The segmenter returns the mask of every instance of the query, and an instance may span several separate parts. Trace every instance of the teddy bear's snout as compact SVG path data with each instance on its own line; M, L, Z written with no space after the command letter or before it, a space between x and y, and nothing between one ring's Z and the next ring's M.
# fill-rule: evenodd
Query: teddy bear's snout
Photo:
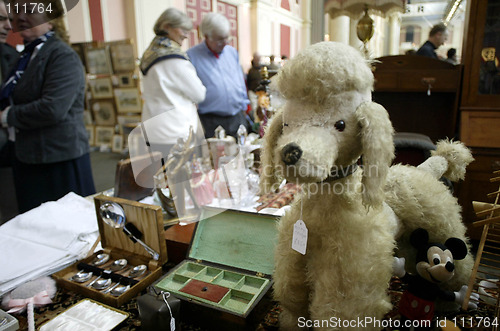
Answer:
M293 165L297 163L301 157L303 153L302 149L296 144L294 143L290 143L286 145L282 149L281 153L281 157L285 165Z

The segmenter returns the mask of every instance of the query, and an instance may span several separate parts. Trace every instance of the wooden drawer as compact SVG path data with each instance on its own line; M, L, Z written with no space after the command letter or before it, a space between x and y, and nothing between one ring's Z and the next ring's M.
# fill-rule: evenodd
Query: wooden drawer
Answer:
M463 111L461 117L461 139L467 146L476 147L483 147L500 148L500 112L488 111Z

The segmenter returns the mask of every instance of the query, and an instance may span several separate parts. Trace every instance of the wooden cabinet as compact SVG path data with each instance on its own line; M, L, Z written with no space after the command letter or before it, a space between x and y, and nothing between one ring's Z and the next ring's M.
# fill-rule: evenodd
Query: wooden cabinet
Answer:
M500 65L498 60L500 51L500 0L477 0L475 1L467 1L467 11L468 15L465 25L468 29L465 33L463 60L464 68L462 90L462 96L460 106L460 139L472 150L475 160L467 169L466 180L458 185L457 190L459 201L463 207L464 221L469 227L469 235L474 239L479 239L481 229L476 229L469 225L476 220L472 207L472 200L489 201L485 194L498 190L498 183L494 184L489 183L489 179L493 176L492 171L500 169Z
M421 56L398 55L378 58L374 65L375 87L373 94L373 100L386 108L396 132L409 132L423 134L429 137L434 142L440 139L457 137L457 118L462 66L455 66L446 62Z

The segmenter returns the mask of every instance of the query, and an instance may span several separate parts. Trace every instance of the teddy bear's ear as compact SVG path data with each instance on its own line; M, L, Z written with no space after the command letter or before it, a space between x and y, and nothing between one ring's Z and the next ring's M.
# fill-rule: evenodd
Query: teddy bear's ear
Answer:
M446 240L445 245L448 249L452 252L454 261L455 260L461 260L465 258L467 254L467 247L464 241L458 238L453 237Z
M393 128L386 110L379 104L372 102L365 102L356 109L356 114L360 130L360 137L362 146L363 160L363 177L362 181L363 187L363 204L367 206L378 206L382 204L384 195L383 188L390 165L394 157Z
M260 185L261 194L269 193L278 185L278 179L275 171L274 154L279 137L282 133L283 121L283 111L280 110L276 112L268 124L264 136L264 140L260 157L261 166Z

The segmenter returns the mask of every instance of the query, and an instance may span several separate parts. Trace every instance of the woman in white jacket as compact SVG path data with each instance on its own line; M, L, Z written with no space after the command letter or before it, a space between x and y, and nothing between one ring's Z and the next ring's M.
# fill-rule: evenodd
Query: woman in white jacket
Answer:
M181 48L182 43L193 26L191 21L186 14L174 8L169 8L163 12L157 20L154 26L155 37L143 55L140 64L140 68L144 76L143 81L143 90L144 106L142 114L142 119L148 140L153 150L162 152L162 156L166 158L172 146L177 143L179 138L186 138L189 134L189 128L192 127L197 136L203 137L202 128L199 121L196 105L205 99L206 89L198 77L195 69L187 55Z

